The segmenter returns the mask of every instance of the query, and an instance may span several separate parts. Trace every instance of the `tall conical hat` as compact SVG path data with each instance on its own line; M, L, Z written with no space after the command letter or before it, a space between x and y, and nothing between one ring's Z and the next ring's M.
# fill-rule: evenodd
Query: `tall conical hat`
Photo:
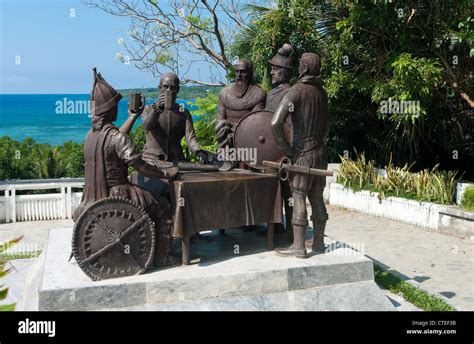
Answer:
M268 62L273 65L278 66L283 68L292 69L292 59L291 57L293 53L293 48L290 44L286 43L285 42L278 50L277 54L270 60Z
M97 70L94 66L93 70L93 74L94 82L91 94L91 107L93 107L92 112L94 116L99 116L113 108L122 98L121 94L117 92L114 88L107 83L100 73L97 73Z

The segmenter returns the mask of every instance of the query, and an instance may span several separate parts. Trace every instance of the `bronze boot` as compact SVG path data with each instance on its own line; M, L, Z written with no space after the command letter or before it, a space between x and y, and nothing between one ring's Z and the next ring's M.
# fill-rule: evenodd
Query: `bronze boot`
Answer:
M166 265L166 257L168 256L170 248L170 236L165 234L161 233L158 232L156 236L155 243L155 250L153 264L156 267L165 267Z
M326 248L324 244L324 236L326 224L326 221L313 221L313 225L314 235L313 239L312 248L313 253L322 254L320 253L325 253Z
M294 239L293 226L291 222L291 215L286 215L286 220L285 225L286 229L285 229L279 233L276 230L276 226L275 228L275 232L278 236L279 240L290 242L293 242Z
M307 252L305 246L305 240L306 226L297 225L293 224L294 237L294 241L292 245L288 248L276 249L277 255L284 257L308 258Z
M156 233L155 244L155 250L153 262L153 266L158 268L175 266L180 265L180 261L170 255L171 247L171 243L172 239L169 233L171 228L169 223L165 223L161 222L159 229Z

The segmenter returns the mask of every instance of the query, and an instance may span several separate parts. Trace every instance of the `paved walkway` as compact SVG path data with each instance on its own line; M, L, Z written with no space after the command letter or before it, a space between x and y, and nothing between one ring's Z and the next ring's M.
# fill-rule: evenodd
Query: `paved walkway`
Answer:
M451 304L461 309L474 310L474 241L470 238L457 237L427 230L395 221L343 210L328 205L328 210L330 218L326 234L333 239L349 244L358 249L363 249L366 255L387 269L396 272L431 293L435 294L439 293L449 299ZM24 234L21 250L25 251L43 248L47 240L49 228L65 227L72 226L72 220L24 222L0 225L0 243Z
M349 211L328 206L329 218L326 234L333 239L344 242L365 250L365 254L389 271L395 271L427 291L434 294L439 293L449 299L451 304L459 309L474 310L474 240L470 238L458 237L432 231L395 221Z
M22 240L17 244L10 248L7 252L11 253L16 252L27 252L39 250L43 250L47 243L49 230L50 228L73 227L73 220L52 220L50 221L35 221L0 224L0 243L1 243L23 236Z

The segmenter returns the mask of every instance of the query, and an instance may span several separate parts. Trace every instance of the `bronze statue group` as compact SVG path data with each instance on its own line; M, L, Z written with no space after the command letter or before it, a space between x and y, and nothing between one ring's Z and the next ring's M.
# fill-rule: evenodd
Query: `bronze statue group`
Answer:
M172 180L178 176L179 170L176 163L185 159L180 141L185 138L188 147L202 164L209 164L216 156L201 148L196 138L192 118L188 110L176 103L180 82L178 76L172 73L162 75L159 86L159 98L157 102L134 111L129 110L129 118L119 129L113 123L117 118L120 95L94 68L94 83L91 95L93 121L84 144L85 170L85 184L82 201L74 213L74 222L93 202L110 197L122 197L133 201L147 212L156 225L154 265L160 267L177 264L170 254L171 232L171 205L166 193L146 189L131 182L128 176L129 165L141 175L156 180ZM273 112L272 131L279 148L293 164L318 169L327 169L328 161L326 142L329 124L327 95L321 85L320 58L316 53L304 53L300 58L298 68L294 67L292 58L293 48L290 44L284 44L270 61L272 89L269 93L253 83L253 67L249 60L240 60L235 67L236 75L235 82L220 91L215 131L219 149L232 147L235 126L242 117L255 110L266 109ZM328 215L323 200L323 190L326 184L325 177L292 172L287 181L281 181L281 189L284 202L286 222L286 232L293 240L292 246L276 249L276 253L281 256L304 258L309 257L305 245L305 234L309 224L307 216L306 201L307 196L312 208L311 218L314 231L312 250L315 254L325 252L324 235ZM146 142L143 152L138 152L129 135L131 128L140 115L146 135ZM291 122L292 132L291 143L285 137L284 124ZM297 68L298 81L291 87L290 79ZM237 163L235 167L244 167L242 163Z

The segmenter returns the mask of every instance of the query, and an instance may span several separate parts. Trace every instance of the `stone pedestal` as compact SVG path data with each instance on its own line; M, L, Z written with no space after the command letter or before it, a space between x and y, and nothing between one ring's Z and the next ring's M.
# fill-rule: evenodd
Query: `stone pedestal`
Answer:
M374 282L373 264L371 260L349 249L336 249L324 255L315 255L306 260L278 257L274 252L266 250L266 239L254 232L226 231L226 236L220 236L217 231L203 235L198 242L192 243L194 258L200 257L200 261L193 260L191 265L152 271L144 275L93 282L81 271L74 260L67 262L71 249L72 229L55 229L50 231L50 237L45 254L44 268L41 278L38 306L40 310L245 310L328 310L335 311L364 310L383 311L396 309Z

